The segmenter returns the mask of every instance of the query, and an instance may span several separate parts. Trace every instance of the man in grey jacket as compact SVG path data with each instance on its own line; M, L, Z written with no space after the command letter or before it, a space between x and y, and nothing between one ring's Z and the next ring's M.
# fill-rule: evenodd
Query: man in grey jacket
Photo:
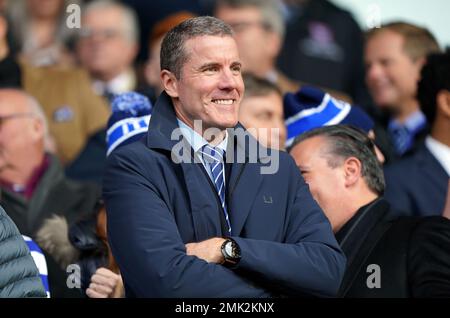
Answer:
M0 206L0 244L2 247L0 250L0 298L11 297L9 298L30 297L45 297L47 296L36 266L25 242L18 230L16 226L5 212Z

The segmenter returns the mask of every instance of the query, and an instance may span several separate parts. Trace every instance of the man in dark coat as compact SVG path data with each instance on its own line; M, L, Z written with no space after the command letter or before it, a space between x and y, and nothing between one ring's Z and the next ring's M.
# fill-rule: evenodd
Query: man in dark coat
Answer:
M237 116L244 89L238 51L231 28L220 20L210 17L199 17L184 21L169 32L163 40L161 52L161 76L165 89L155 105L146 138L116 150L109 157L104 182L104 198L106 203L108 223L108 238L121 272L128 297L267 297L275 295L301 295L305 293L323 296L335 295L345 266L345 260L333 236L329 222L312 198L292 159L286 153L264 150L238 123Z
M366 135L355 129L345 126L327 126L304 133L297 138L291 152L314 197L327 215L333 227L336 237L348 260L346 272L339 293L340 297L450 297L450 221L440 216L418 218L408 217L394 218L390 204L382 198L384 187L383 172L376 158L373 145Z

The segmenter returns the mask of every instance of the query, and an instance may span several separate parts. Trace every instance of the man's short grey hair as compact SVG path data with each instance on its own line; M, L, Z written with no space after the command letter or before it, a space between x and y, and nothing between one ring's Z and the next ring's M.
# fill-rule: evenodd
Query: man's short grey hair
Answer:
M99 11L112 8L116 8L120 10L122 14L123 19L121 24L124 35L131 43L139 43L139 29L137 16L134 10L126 5L116 1L110 0L95 0L85 5L82 12L84 16L88 14L93 11Z
M362 169L361 173L369 188L376 194L381 195L384 193L385 185L384 175L381 165L377 159L375 151L375 146L371 139L362 131L356 128L344 125L333 125L318 128L308 131L298 136L294 141L289 151L302 142L313 137L323 137L327 142L327 146L322 150L327 159L328 164L331 168L335 168L341 165L347 158L354 157L360 161Z
M260 11L263 25L268 29L279 34L282 39L284 37L286 28L284 18L280 1L276 0L218 0L216 4L216 9L222 6L229 7L237 9L247 7L255 7Z
M206 36L211 36L232 37L234 34L230 26L216 18L208 16L202 16L189 19L181 23L167 33L162 42L160 54L160 62L161 70L167 70L173 73L178 80L181 75L181 70L183 66L188 59L188 52L185 51L185 42L195 37Z

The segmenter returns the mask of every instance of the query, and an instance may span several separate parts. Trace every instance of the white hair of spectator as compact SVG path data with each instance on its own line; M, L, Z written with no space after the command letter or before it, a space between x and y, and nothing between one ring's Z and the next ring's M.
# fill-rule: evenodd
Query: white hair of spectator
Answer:
M47 138L48 134L48 125L46 117L39 103L35 98L30 95L26 93L24 93L27 99L27 105L29 108L30 112L36 116L42 123L44 128L44 137Z
M100 11L111 8L115 8L119 9L122 13L122 30L125 36L130 42L135 43L139 42L139 30L137 16L133 9L121 3L115 1L109 0L95 0L84 6L82 12L84 16L93 11L101 10Z

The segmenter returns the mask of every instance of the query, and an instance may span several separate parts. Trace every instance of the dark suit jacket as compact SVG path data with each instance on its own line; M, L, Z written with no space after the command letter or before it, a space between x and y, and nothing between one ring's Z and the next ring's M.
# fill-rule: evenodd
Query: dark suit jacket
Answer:
M445 205L449 177L444 169L429 151L425 145L422 145L414 154L385 168L385 174L386 184L385 197L392 205L394 209L404 213L403 215L421 216L434 215L441 215Z
M170 150L179 143L170 138L173 130L178 127L170 98L163 92L154 109L147 138L115 150L109 159L104 180L104 196L107 209L109 241L125 282L126 294L130 297L265 297L276 294L295 295L306 293L317 295L335 295L343 274L345 259L334 237L329 223L322 211L313 199L294 162L286 153L279 153L279 169L277 174L260 174L261 163L228 163L227 194L227 205L231 222L233 237L241 248L242 258L237 268L233 270L186 255L185 244L223 236L225 232L220 217L222 213L218 197L201 163L173 163ZM238 148L242 150L246 146L230 134L228 154Z
M339 296L346 297L372 298L377 297L450 297L450 221L440 216L424 217L404 217L396 218L388 202L383 199L379 199L360 209L355 215L336 235L342 249L347 257L347 270L340 289ZM366 281L375 282L375 271L368 266L374 264L379 266L379 276L380 288L369 288Z

